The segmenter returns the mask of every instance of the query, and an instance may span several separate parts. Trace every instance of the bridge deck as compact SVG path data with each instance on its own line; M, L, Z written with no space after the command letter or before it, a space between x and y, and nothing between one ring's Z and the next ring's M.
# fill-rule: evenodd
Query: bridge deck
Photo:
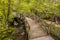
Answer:
M54 40L51 36L47 35L48 34L44 31L42 30L44 29L40 28L39 24L34 20L31 19L26 17L27 20L30 26L30 28L29 32L28 32L30 37L29 40Z

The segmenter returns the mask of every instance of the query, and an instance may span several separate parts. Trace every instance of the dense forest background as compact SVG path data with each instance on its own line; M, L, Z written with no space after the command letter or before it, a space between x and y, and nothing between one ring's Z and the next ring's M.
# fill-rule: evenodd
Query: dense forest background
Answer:
M37 15L38 17L41 17L42 19L49 20L49 21L52 21L55 22L58 25L60 23L60 0L2 0L0 1L0 38L2 40L2 39L4 40L11 40L11 38L10 35L6 37L6 38L4 38L7 35L7 33L11 33L13 35L15 32L13 32L15 28L11 26L10 28L8 27L9 22L12 22L14 17L18 15L21 13L24 14L24 16L31 16L31 15ZM53 29L55 29L58 30L55 32L55 35L57 35L60 38L59 34L60 35L59 31L60 32L59 28L57 29L54 26ZM8 29L7 32L6 29ZM9 29L8 28L9 28ZM53 31L54 32L54 31ZM57 32L58 31L58 32ZM4 39L3 39L4 38Z

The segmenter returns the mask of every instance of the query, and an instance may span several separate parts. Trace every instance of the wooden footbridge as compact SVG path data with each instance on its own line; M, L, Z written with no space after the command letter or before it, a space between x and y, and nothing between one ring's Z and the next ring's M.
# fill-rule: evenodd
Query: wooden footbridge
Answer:
M54 40L54 38L49 35L42 29L40 24L34 20L28 17L24 17L23 15L19 15L22 17L16 18L15 17L16 21L15 19L13 23L15 23L14 26L16 29L15 30L15 34L13 35L10 34L12 33L7 32L7 36L3 37L1 40L5 38L10 36L12 39L13 40ZM5 31L10 30L8 29L5 30L0 33L3 33Z
M26 19L30 27L30 29L28 33L29 36L29 40L54 40L51 36L46 33L40 26L39 23L38 23L34 20L33 20L30 18L26 17Z

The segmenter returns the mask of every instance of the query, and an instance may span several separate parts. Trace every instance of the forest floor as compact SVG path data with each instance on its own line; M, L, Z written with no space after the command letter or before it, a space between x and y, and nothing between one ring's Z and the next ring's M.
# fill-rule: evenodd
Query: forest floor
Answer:
M29 35L29 40L55 40L49 35L41 28L40 27L39 23L38 23L34 20L33 20L30 18L28 18L26 17L27 22L29 23L30 29L28 33Z

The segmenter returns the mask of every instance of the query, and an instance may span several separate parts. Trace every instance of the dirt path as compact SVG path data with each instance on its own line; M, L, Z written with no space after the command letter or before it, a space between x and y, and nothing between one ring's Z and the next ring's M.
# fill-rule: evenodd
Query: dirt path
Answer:
M40 28L39 24L33 20L29 18L26 17L27 20L30 26L30 28L29 32L28 32L30 37L29 40L54 40L51 36L47 35L48 34L41 29L43 28Z

